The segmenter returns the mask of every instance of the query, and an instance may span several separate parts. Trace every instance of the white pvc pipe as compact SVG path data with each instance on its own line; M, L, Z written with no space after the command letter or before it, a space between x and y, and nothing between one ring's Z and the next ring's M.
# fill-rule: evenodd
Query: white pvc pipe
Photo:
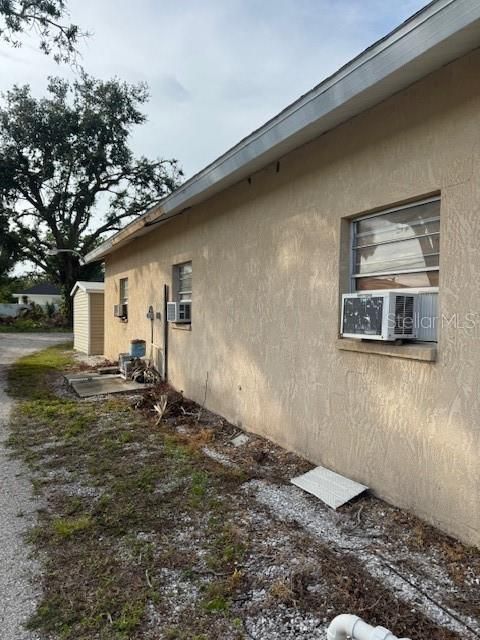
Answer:
M400 639L388 630L382 627L373 627L365 622L356 615L343 614L336 617L329 626L327 633L327 640L346 640L350 638L353 640L410 640L406 638Z

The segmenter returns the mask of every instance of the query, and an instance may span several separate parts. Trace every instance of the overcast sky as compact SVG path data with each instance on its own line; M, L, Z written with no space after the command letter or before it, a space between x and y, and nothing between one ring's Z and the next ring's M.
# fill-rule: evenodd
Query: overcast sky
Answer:
M177 157L189 177L401 22L427 3L423 0L264 0L67 0L72 21L93 34L80 47L84 67L90 74L105 79L115 76L132 82L145 81L150 85L151 99L145 109L149 121L134 134L132 143L136 152L150 157ZM73 76L71 70L64 65L58 65L34 48L34 40L25 39L23 48L16 50L0 45L0 92L15 84L30 83L36 96L44 94L47 75Z

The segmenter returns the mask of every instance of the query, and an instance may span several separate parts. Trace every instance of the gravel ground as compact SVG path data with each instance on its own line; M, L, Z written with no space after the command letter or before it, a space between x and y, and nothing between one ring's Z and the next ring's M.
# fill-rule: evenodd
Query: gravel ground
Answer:
M37 637L24 629L23 625L35 608L36 592L31 580L36 570L36 563L28 557L28 550L23 539L23 533L33 524L38 504L32 497L31 485L23 465L17 460L10 459L9 454L5 447L8 431L7 421L12 405L12 401L5 392L7 366L24 355L58 343L71 341L71 335L50 333L46 334L11 334L0 334L0 624L2 640L32 640Z

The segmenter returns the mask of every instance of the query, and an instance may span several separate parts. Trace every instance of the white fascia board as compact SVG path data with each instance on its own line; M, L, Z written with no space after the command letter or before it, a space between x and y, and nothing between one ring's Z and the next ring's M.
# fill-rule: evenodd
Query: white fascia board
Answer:
M80 289L86 293L90 294L91 293L104 293L104 284L102 281L101 283L85 281L77 281L70 292L70 296L73 297L77 290Z
M480 2L476 0L437 0L428 5L385 38L379 41L350 62L187 181L175 191L86 256L87 263L98 260L131 240L150 231L152 222L165 220L206 199L252 174L296 148L355 116L459 57L480 46Z

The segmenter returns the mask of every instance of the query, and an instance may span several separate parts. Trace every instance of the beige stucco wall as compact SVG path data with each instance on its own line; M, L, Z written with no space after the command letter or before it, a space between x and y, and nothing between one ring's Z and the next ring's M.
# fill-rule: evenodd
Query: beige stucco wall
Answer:
M74 342L74 349L84 353L88 353L89 347L89 327L88 294L78 287L73 299L73 320Z
M339 298L349 268L341 249L345 218L441 191L441 250L440 305L444 315L480 313L480 54L476 51L281 160L279 173L273 165L185 214L108 257L106 264L106 357L116 358L133 337L150 340L150 323L145 317L149 304L161 311L163 283L171 284L171 264L193 260L193 322L191 332L170 328L170 381L191 398L202 401L208 371L207 406L243 428L259 432L286 447L372 487L378 495L412 511L466 541L480 545L480 333L449 325L441 330L436 364L337 349ZM125 323L113 319L113 305L118 302L118 278L129 277L129 322ZM162 322L154 320L154 341L161 346Z
M89 355L102 355L104 351L104 292L96 292L94 293L89 293L90 336Z

